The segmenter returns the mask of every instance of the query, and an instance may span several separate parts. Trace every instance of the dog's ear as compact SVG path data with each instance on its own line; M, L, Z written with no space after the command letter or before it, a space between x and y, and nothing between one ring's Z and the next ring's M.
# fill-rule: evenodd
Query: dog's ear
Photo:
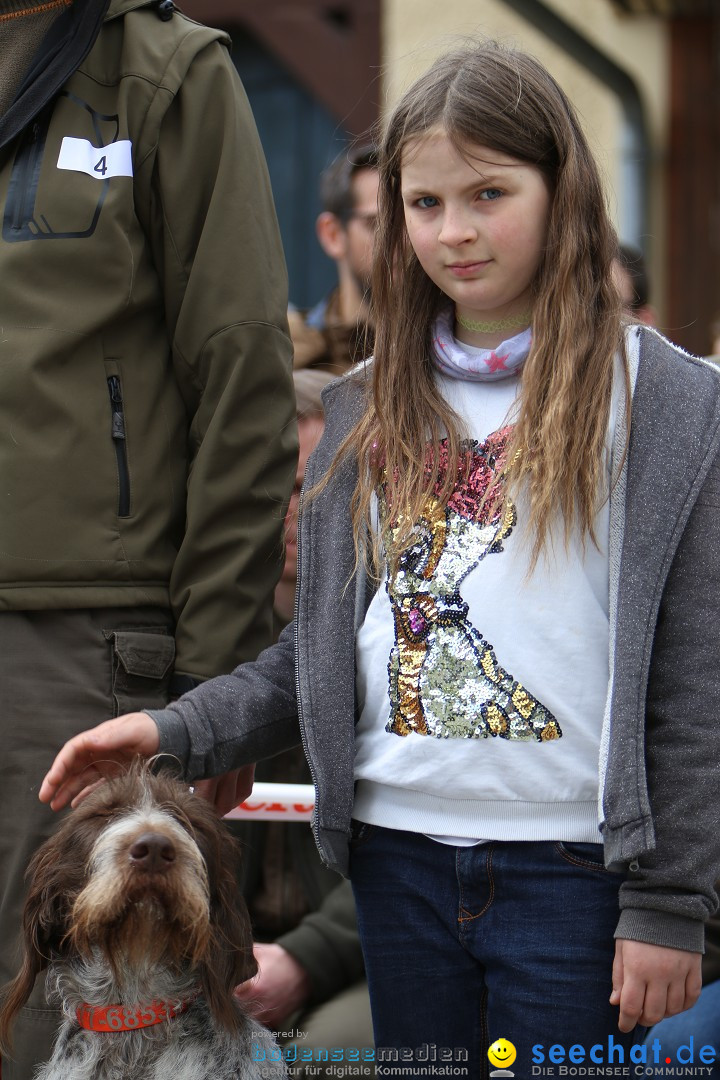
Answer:
M78 809L64 815L54 835L40 846L30 863L26 875L29 885L23 912L21 941L22 953L21 965L17 975L3 990L0 999L0 1048L9 1047L12 1023L19 1011L27 1002L37 977L48 965L53 956L61 955L70 923L72 908L84 882L88 856L103 820L97 811L97 800L88 799Z
M202 831L201 848L207 865L210 900L210 934L206 950L200 960L199 969L203 992L209 1007L218 1024L231 1031L236 1030L241 1016L233 993L235 986L256 975L257 965L254 955L250 920L245 902L240 893L238 867L241 849L225 824L213 815L212 826Z
M30 885L23 912L21 945L22 951L21 967L15 978L3 988L0 998L0 1049L7 1051L11 1045L11 1028L16 1015L28 1000L37 977L48 964L52 953L59 949L67 927L68 902L67 883L62 880L60 852L62 841L57 835L42 846L31 861L27 874Z

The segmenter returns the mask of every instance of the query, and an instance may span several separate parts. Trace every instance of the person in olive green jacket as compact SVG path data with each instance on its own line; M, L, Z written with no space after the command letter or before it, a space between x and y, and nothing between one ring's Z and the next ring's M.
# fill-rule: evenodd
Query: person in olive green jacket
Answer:
M272 592L281 567L280 531L294 476L296 448L285 268L265 164L248 104L221 32L192 23L163 0L0 0L0 606L0 982L14 975L24 870L33 851L53 828L52 814L37 805L37 786L58 742L111 713L163 703L193 685L256 656L272 639ZM47 1057L56 1022L39 989L15 1030L15 1061L3 1061L3 1080L28 1080L35 1063Z

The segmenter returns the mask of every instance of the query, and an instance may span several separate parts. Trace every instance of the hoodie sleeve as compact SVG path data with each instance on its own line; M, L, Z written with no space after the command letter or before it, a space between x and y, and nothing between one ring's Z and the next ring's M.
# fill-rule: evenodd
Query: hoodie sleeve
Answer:
M632 863L620 891L620 917L616 936L702 953L705 922L719 907L715 887L720 871L718 835L717 784L720 736L714 704L720 691L720 669L718 665L718 597L720 593L720 455L710 468L686 525L666 582L653 644L647 699L645 743L650 801L653 811L654 847Z
M276 643L262 652L256 661L239 665L232 673L207 680L162 710L146 710L156 723L159 734L158 754L171 756L179 763L183 776L189 780L220 775L239 766L256 762L299 744L301 740L295 684L294 645L294 628L291 624L284 629Z

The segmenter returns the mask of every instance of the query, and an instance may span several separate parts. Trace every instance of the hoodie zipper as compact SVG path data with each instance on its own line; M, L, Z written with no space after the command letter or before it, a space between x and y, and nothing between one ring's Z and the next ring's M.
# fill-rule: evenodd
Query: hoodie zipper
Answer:
M115 449L118 474L118 517L129 517L130 507L130 482L127 453L124 408L120 379L115 375L111 375L107 380L110 395L112 423L111 434Z
M302 707L299 656L299 623L298 618L301 575L301 550L300 506L298 509L297 536L297 574L294 607L295 639L295 684L298 714L298 720L302 746L315 790L315 805L311 823L311 830L318 848L322 850L319 832L319 792L317 776L312 758L309 754Z

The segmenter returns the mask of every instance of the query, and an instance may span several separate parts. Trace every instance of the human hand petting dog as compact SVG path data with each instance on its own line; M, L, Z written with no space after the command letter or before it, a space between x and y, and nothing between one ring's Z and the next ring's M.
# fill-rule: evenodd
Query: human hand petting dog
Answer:
M69 804L75 807L103 781L117 775L137 756L147 758L158 752L159 738L156 724L147 713L137 712L122 715L81 733L68 741L57 755L40 788L39 799L58 811ZM223 816L245 799L253 789L254 765L247 765L221 776L195 782L195 792L213 805L219 815Z
M258 966L258 974L235 987L235 996L241 1003L246 1012L260 1022L275 1030L294 1013L301 1009L309 998L311 986L307 971L286 949L275 943L254 943L253 950Z
M73 737L60 750L42 783L39 794L40 801L50 804L53 810L58 811L69 804L75 807L102 781L118 774L137 756L148 758L158 751L159 737L157 727L149 715L143 712L125 714L102 723Z

